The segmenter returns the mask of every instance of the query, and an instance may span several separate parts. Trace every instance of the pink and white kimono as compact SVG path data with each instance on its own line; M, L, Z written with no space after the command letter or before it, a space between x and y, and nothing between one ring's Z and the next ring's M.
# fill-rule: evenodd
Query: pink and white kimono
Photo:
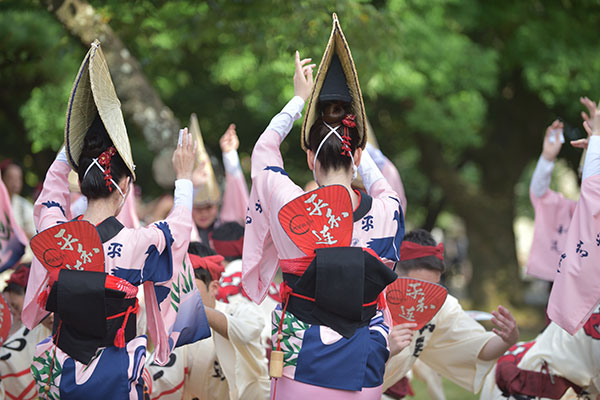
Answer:
M407 207L407 201L403 184L400 174L393 162L383 154L381 150L368 143L367 142L366 149L381 172L390 185L392 189L398 196L404 213L406 213Z
M600 302L600 272L598 268L598 263L600 259L600 137L592 136L589 141L587 153L584 166L580 198L575 209L563 251L557 263L556 275L549 301L547 312L550 319L571 334L575 334L587 321Z
M187 253L191 228L192 183L188 180L178 180L175 184L175 204L168 217L145 228L133 229L126 228L114 217L108 218L96 226L103 244L105 259L105 272L125 280L136 286L143 285L148 329L155 347L156 360L160 363L166 363L174 346L193 342L211 335L199 293L194 283L194 275ZM124 349L114 346L100 347L88 365L75 360L55 345L51 336L38 345L31 370L39 386L39 393L52 399L65 398L82 398L95 399L118 398L142 399L143 385L142 375L146 354L147 336L142 331L136 337L126 342ZM62 151L48 171L42 191L34 207L36 227L40 231L67 221L65 210L69 209L69 194L67 177L70 168ZM23 322L29 329L34 327L49 313L37 303L39 295L46 288L48 280L47 272L38 260L33 259L22 315Z
M249 197L247 185L240 162L238 153L235 149L222 154L225 173L225 187L223 193L223 197L218 218L213 225L207 229L199 229L195 224L192 234L192 241L199 241L204 243L210 240L211 234L213 229L223 223L228 222L236 222L242 224L245 219L248 206Z
M553 281L556 273L556 266L564 249L567 234L575 208L576 202L566 198L561 194L549 189L550 181L554 163L546 160L541 156L535 168L530 187L530 197L535 213L534 236L527 264L527 274L547 281Z
M273 313L273 343L277 343L277 327L282 316L285 320L281 349L284 353L283 378L277 380L275 391L277 398L298 399L314 395L320 398L360 398L379 399L382 393L383 371L389 352L387 348L388 325L384 320L382 310L378 310L367 325L357 329L351 338L346 338L327 326L306 323L287 310L283 316L279 305ZM305 192L291 180L285 170L279 146L291 129L293 122L300 117L305 102L299 97L294 97L272 121L256 143L252 155L252 187L244 240L242 281L244 289L252 300L259 304L265 298L278 267L281 259L296 259L306 255L290 240L278 220L278 212L286 204ZM372 249L390 269L399 258L399 251L404 232L403 210L397 193L393 191L367 152L363 152L360 171L368 194L361 194L360 203L353 213L353 232L351 246Z
M26 246L28 242L25 234L22 229L17 223L13 214L10 198L5 185L0 176L0 272L1 272L17 264L23 255Z

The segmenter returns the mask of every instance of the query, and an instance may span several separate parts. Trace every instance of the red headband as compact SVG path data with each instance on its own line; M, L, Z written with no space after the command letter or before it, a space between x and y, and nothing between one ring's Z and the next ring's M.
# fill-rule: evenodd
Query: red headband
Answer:
M6 284L12 283L24 288L26 288L30 271L30 267L22 264L17 267L15 271L11 274L9 278L6 282Z
M242 255L244 238L242 235L239 239L235 240L215 240L213 236L212 242L214 250L220 255L224 257L236 257L241 258Z
M410 260L424 257L429 256L434 256L442 261L445 259L443 258L444 248L443 243L440 243L436 246L426 246L422 245L409 241L403 241L401 245L400 254L400 261L406 261Z
M216 255L204 257L199 256L194 254L188 253L191 262L194 269L198 269L198 268L206 270L210 273L212 279L218 281L225 269L222 263L224 259L221 255Z

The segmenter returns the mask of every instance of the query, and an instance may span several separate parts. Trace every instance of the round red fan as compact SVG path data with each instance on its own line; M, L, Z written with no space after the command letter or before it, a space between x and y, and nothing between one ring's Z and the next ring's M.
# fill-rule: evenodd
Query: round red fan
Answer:
M395 324L412 323L418 324L415 330L419 330L429 322L436 314L445 302L447 295L447 289L438 284L420 280L400 277L386 287L386 301L392 315L393 320Z
M31 247L34 254L41 263L51 274L56 273L61 269L67 269L104 272L104 254L101 239L94 225L86 221L73 221L65 223L58 224L39 233L31 239Z
M8 337L11 328L12 322L12 316L8 305L2 295L0 295L0 346L4 343Z
M351 199L347 189L341 185L331 185L322 187L306 193L286 204L279 212L278 217L281 225L290 238L305 254L310 255L318 248L330 247L349 246L352 238L353 219Z

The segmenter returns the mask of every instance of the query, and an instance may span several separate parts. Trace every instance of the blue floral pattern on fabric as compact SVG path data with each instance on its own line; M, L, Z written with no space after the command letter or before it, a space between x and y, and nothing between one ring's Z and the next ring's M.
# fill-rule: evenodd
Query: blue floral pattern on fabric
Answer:
M371 239L367 244L367 246L376 252L379 257L388 259L394 261L399 261L400 257L400 247L404 236L405 230L403 214L400 208L394 212L393 220L398 224L395 236Z
M44 202L41 204L47 207L47 208L58 207L61 211L64 217L65 216L66 218L66 214L63 208L58 202L52 201L46 201L48 202Z
M285 176L289 176L287 172L282 168L277 166L268 166L263 169L267 171L272 171L278 173L279 173Z

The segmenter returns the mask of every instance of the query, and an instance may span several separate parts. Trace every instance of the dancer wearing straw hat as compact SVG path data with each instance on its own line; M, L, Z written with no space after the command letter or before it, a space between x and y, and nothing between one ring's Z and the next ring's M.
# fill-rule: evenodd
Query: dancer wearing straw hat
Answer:
M194 173L194 186L195 190L193 216L195 227L192 236L192 240L211 245L212 233L215 228L226 222L244 223L248 204L249 193L237 150L239 146L239 140L236 133L236 128L234 124L230 124L228 128L219 140L225 171L225 178L223 195L221 200L220 189L213 170L210 158L205 148L202 135L196 115L192 114L190 121L190 131L199 144L199 150L197 154L197 167Z
M166 219L144 228L135 229L125 228L115 217L122 208L135 175L133 159L121 110L99 42L95 41L85 57L75 80L67 108L64 148L49 169L40 195L35 205L36 227L40 233L31 240L35 256L27 289L22 319L27 328L33 328L52 310L55 316L53 334L38 345L31 369L41 398L72 399L144 398L143 374L147 337L136 329L136 315L139 309L136 297L139 287L143 285L148 327L155 349L157 363L166 363L174 346L196 341L210 335L199 292L192 282L191 264L186 252L192 227L192 175L195 145L187 130L180 131L180 141L173 155L173 166L176 175L174 208ZM67 221L65 210L69 210L68 173L72 167L78 174L82 194L88 198L88 206L84 214L73 221Z
M301 61L297 51L294 81L294 97L272 120L255 145L252 156L252 187L244 241L242 281L246 292L257 304L265 298L278 265L282 268L284 280L281 291L282 303L273 313L273 350L271 358L272 398L287 399L325 398L329 399L354 398L377 399L381 397L384 367L389 353L387 346L388 325L384 319L379 293L396 277L391 268L400 256L398 252L404 231L403 211L399 199L368 154L363 150L367 140L364 107L354 63L335 13L332 33L314 82L309 58ZM286 175L279 147L300 115L307 100L307 109L301 135L301 146L307 153L307 162L321 188L307 194ZM361 194L351 189L351 183L359 169L368 194Z

